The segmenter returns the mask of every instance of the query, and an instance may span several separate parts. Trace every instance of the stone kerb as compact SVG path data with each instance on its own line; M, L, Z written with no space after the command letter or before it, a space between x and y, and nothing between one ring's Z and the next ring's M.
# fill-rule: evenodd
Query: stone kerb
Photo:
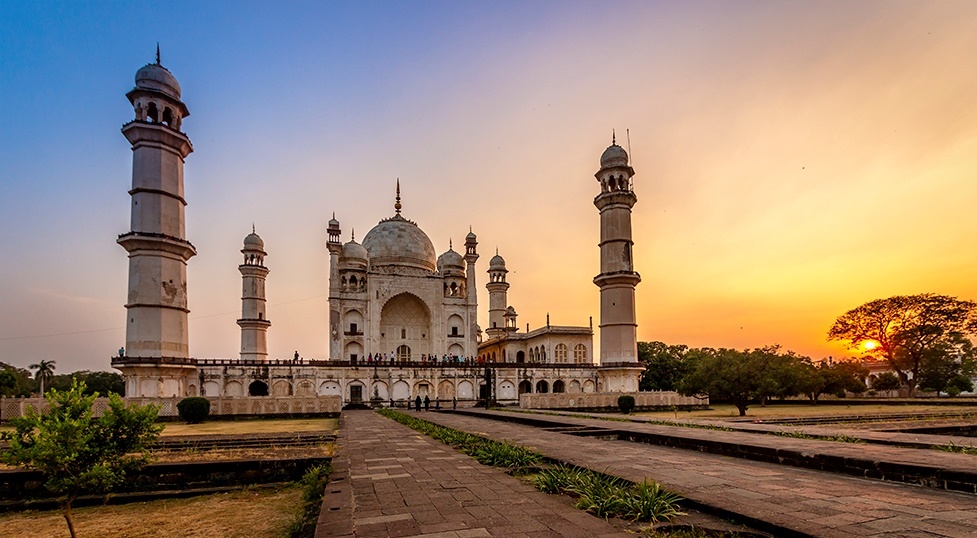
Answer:
M661 391L657 392L601 393L557 393L535 394L526 393L521 395L519 401L520 408L527 409L575 409L579 410L617 408L617 400L619 396L627 394L635 397L635 408L642 410L673 408L696 408L708 406L709 400L683 396L673 391Z
M211 403L210 416L254 416L339 414L342 406L341 396L335 395L324 395L323 396L297 397L206 397ZM22 416L27 412L28 406L43 412L48 409L47 400L40 398L3 398L0 408L0 422ZM178 417L177 406L182 397L166 398L135 397L123 399L128 404L148 405L152 404L159 407L159 417ZM94 416L100 416L108 407L108 398L97 398L93 405Z

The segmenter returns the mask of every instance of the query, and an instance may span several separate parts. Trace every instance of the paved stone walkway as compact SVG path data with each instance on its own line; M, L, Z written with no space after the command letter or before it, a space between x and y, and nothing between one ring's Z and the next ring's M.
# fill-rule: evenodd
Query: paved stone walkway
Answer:
M831 459L839 467L845 462L886 462L882 468L896 475L900 473L900 466L905 466L907 472L932 477L938 486L942 479L957 480L968 485L964 488L945 488L960 491L974 492L975 474L977 467L977 457L969 454L951 453L930 449L917 449L879 444L859 444L767 435L746 431L719 431L707 429L688 428L642 422L623 422L543 414L529 414L506 411L489 411L469 409L465 413L474 413L516 421L527 418L562 425L583 426L632 431L682 439L694 439L701 444L724 443L745 447L758 447L768 454L780 451L788 451Z
M531 448L549 457L637 481L649 478L666 484L670 489L704 506L727 511L755 521L766 521L782 529L778 535L791 534L830 538L853 537L977 537L977 496L846 476L730 457L624 441L612 441L572 436L523 425L449 413L428 413L421 417L433 422L500 440L506 439ZM607 421L576 419L595 426L607 427ZM674 428L695 436L703 432L682 428ZM735 432L709 432L741 435ZM782 439L792 444L798 440Z
M337 453L333 460L334 471L325 494L316 536L459 538L497 536L514 537L630 537L606 522L564 504L556 497L542 493L497 469L479 464L471 458L441 443L371 411L343 411ZM421 413L426 418L436 413Z

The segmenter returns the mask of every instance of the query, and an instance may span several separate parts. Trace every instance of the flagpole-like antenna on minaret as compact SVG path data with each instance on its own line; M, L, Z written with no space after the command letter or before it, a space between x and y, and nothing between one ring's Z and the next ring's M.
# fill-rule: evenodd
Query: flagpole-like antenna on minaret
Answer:
M631 151L629 129L630 128L626 129L627 143L627 150L629 158L633 163L633 156L631 152Z
M400 188L399 178L397 178L396 187L396 200L394 205L395 209L396 215L400 215L402 207L401 201Z
M161 66L160 49L159 42L157 42L156 53L156 64Z

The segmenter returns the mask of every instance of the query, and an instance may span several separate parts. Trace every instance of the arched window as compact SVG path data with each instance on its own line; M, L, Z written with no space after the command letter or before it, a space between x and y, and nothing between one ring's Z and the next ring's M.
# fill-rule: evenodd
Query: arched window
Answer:
M574 362L577 364L582 364L588 361L586 345L582 344L577 344L574 348Z
M567 345L563 343L559 343L555 348L554 353L554 363L566 364L568 361L568 357L569 349Z
M411 357L411 351L409 346L405 345L402 345L398 347L396 352L398 361L407 362L405 361L410 361Z
M558 380L553 382L553 393L562 393L566 392L565 385L564 381L560 380Z
M268 386L265 382L261 381L253 381L249 386L249 396L268 396Z
M147 118L150 122L155 123L159 123L159 111L157 106L155 102L150 102L147 113Z
M172 111L169 107L166 107L163 112L162 121L165 125L172 127L173 120L173 116Z

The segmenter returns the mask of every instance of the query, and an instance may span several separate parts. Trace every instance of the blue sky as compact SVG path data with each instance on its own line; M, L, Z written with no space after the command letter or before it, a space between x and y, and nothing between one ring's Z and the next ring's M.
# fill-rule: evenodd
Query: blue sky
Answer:
M971 103L977 89L977 6L970 2L349 2L0 2L0 228L5 259L0 268L0 361L22 364L55 358L61 370L104 369L122 341L127 262L114 237L128 230L131 151L118 129L133 116L124 94L160 42L163 63L179 80L191 115L182 125L196 148L186 164L188 238L200 251L190 262L191 354L203 357L236 357L240 243L254 222L268 249L271 355L325 356L326 222L335 210L347 240L354 227L358 239L392 210L394 181L401 178L406 216L421 224L440 253L474 227L481 245L480 276L496 246L513 269L510 299L525 323L583 325L598 314L597 290L590 281L598 270L594 172L612 129L630 129L638 203L634 213L640 339L699 345L749 347L778 343L816 357L845 352L823 341L833 317L874 297L933 291L974 299L973 201L977 118ZM483 319L488 295L480 289Z

